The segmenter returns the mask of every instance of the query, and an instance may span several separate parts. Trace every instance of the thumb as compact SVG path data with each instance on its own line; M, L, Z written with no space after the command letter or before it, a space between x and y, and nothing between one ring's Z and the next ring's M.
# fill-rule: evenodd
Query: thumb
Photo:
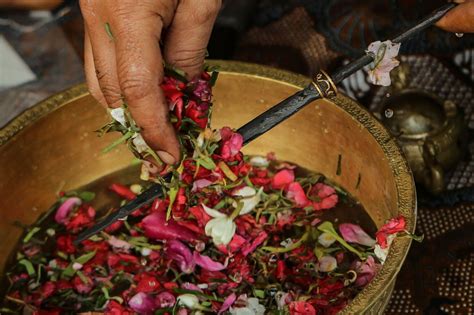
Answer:
M187 1L181 1L178 6L172 22L168 29L164 45L164 56L166 61L173 66L186 72L188 79L191 79L201 73L204 60L206 56L206 49L212 30L213 26L221 5L221 0L191 0Z

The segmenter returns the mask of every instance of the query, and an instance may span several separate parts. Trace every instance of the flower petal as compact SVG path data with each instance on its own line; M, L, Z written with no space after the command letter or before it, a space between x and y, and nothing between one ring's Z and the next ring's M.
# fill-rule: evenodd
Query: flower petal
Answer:
M318 267L319 271L324 272L328 272L332 271L337 268L337 259L331 256L323 256L318 262Z
M210 208L203 204L202 204L204 211L210 216L214 218L223 218L227 217L226 215L214 209Z
M166 222L166 213L159 211L161 212L154 212L145 217L142 221L142 226L147 237L152 238L158 240L182 240L189 241L197 239L192 231L178 224L172 218Z
M223 264L219 262L214 261L209 257L201 254L195 251L193 254L193 257L196 264L200 266L200 267L209 271L218 271L222 270L226 268L226 264Z
M179 241L175 240L172 240L168 242L166 249L166 256L171 259L177 262L182 272L189 274L193 272L195 267L195 261L190 249L186 245Z
M362 245L371 247L375 245L375 240L373 239L358 225L348 223L344 223L339 225L339 230L344 240L350 243L356 243Z
M145 293L141 292L140 292L136 294L127 302L132 309L140 314L151 314L156 308L155 302L153 298L149 295Z
M227 296L218 312L218 315L222 314L230 308L237 298L236 294L234 293L233 293L228 296Z
M121 124L122 126L126 127L126 123L125 112L123 108L116 108L111 110L110 109L110 114L114 120L115 120Z
M70 212L72 211L75 206L78 206L82 204L82 200L80 198L76 197L71 197L67 199L66 199L57 210L55 216L55 220L57 223L64 224L66 221L68 217Z

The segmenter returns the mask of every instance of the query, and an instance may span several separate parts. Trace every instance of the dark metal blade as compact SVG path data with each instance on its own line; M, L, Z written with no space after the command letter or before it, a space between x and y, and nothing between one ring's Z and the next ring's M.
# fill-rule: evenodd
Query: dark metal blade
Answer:
M163 197L163 189L161 185L157 184L153 184L152 186L139 195L133 200L128 203L116 211L107 216L105 219L90 228L87 229L78 235L74 242L76 246L82 241L87 239L91 236L96 234L103 230L118 220L123 219L131 213L137 209L152 202L154 199Z
M258 116L237 130L243 137L244 145L270 130L299 111L305 106L315 100L321 98L318 92L311 83L307 87L284 100ZM94 226L81 233L74 242L75 245L95 234L101 231L116 221L125 217L135 210L145 205L150 203L155 199L163 196L163 191L161 185L154 184L135 199L110 215L105 219ZM438 9L411 28L392 40L392 42L398 43L421 31L434 24L450 10L456 6L456 3L450 3ZM332 79L335 84L339 83L344 79L372 62L374 57L369 54L365 54L358 59L339 69L332 75Z

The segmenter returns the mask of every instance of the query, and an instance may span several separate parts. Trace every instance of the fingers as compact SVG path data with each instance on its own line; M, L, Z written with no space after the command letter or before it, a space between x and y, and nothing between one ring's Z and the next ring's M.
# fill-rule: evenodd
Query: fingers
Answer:
M206 49L212 30L212 28L220 8L221 4L221 0L182 0L178 5L172 22L167 31L164 48L164 52L165 60L170 64L186 72L189 80L201 73L204 60L206 56Z
M453 32L464 33L469 33L474 32L474 0L467 0L463 1L455 1L458 2L463 2L456 7L448 12L441 20L436 23L437 26L447 31Z
M159 86L163 78L163 70L161 53L159 45L159 40L163 23L163 18L157 18L156 13L149 16L145 15L130 20L117 18L117 15L111 19L112 30L116 32L115 41L115 49L118 80L121 91L129 107L131 113L138 126L142 129L141 134L149 146L156 151L160 158L167 164L173 164L179 160L180 154L178 141L168 116L169 110L163 92Z
M85 30L84 45L84 61L85 75L88 88L90 93L99 103L105 107L107 107L107 103L104 97L100 88L99 83L97 79L93 56L92 48L88 34L87 29Z
M85 28L89 37L91 46L94 66L95 67L96 77L103 97L109 107L114 108L120 107L122 104L121 93L117 75L115 49L114 40L111 35L106 30L107 19L107 15L104 8L97 6L95 10L94 14L85 14Z

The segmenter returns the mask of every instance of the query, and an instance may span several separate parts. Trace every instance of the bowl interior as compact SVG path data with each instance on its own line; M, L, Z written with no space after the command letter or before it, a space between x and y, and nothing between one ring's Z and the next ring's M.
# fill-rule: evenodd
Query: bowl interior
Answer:
M57 191L78 188L102 177L130 166L134 158L123 145L107 154L101 154L100 150L115 139L117 135L107 135L100 139L93 132L109 120L106 113L87 93L84 86L80 86L43 102L19 117L0 132L0 170L2 179L0 183L0 209L3 218L0 223L0 271L3 270L6 258L16 243L22 231L12 224L17 221L27 224L34 222L38 215L54 202ZM413 230L415 221L414 211L415 207L414 187L411 175L396 143L374 118L349 98L341 95L332 101L322 100L313 102L291 118L247 146L244 151L249 154L264 154L274 151L279 159L290 161L309 169L321 172L334 182L344 188L360 201L378 227L388 219L402 213L407 217L409 230ZM294 93L309 81L302 77L264 67L238 63L220 63L222 71L214 91L215 105L212 121L213 127L229 126L238 127L279 101ZM367 296L363 301L357 298L346 311L355 311L366 306L391 282L398 271L408 250L409 240L397 239L382 271L365 291Z

